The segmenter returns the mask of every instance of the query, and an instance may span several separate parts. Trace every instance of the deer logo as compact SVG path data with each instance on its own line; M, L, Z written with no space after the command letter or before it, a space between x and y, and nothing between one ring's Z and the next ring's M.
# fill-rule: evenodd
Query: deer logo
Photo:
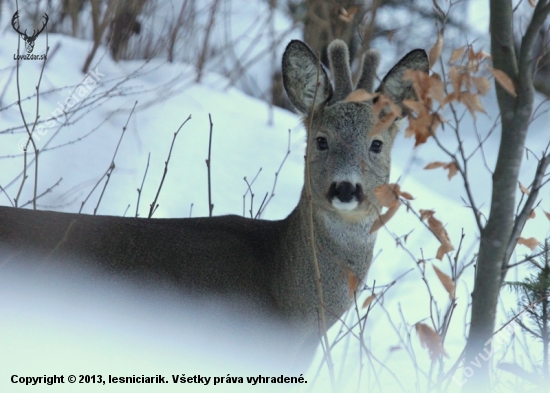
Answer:
M33 30L33 34L31 36L27 35L27 29L23 32L20 31L20 28L18 11L16 11L12 18L12 26L14 30L18 33L25 42L25 48L28 54L32 53L34 48L35 40L44 29L48 23L49 17L45 12L44 15L44 21L41 29Z

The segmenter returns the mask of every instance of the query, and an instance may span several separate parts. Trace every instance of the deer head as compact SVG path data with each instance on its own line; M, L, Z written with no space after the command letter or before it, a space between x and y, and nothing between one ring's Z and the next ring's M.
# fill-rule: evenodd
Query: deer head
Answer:
M428 60L424 50L418 49L409 53L390 70L374 94L373 89L380 56L377 51L368 51L363 62L363 69L355 89L364 89L364 95L371 99L354 99L348 48L342 40L334 40L328 48L328 54L334 87L315 54L303 42L295 40L289 44L283 57L283 81L290 100L297 110L303 115L307 130L307 158L310 170L312 200L324 216L355 221L377 214L378 202L374 194L376 187L389 181L390 167L390 151L398 128L394 123L375 135L371 134L372 128L388 114L393 104L396 120L405 115L404 108L398 109L403 100L416 98L411 82L403 79L406 68L428 72ZM377 99L389 99L390 104L380 110L374 110Z
M25 47L26 51L30 54L33 50L35 41L39 34L43 31L47 24L50 17L45 13L43 18L44 18L43 24L41 28L37 30L33 30L33 34L30 36L27 35L26 30L23 32L20 31L19 18L18 11L12 16L12 26L15 31L22 37L25 42Z

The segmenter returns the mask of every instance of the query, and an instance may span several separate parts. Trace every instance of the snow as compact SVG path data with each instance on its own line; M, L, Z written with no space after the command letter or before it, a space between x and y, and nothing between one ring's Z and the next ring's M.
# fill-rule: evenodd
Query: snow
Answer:
M150 161L138 215L146 216L159 184L174 134L180 125L191 116L176 138L167 173L154 217L181 217L194 216L208 216L207 167L210 115L213 121L212 144L212 197L215 215L243 213L243 197L249 189L243 178L250 182L261 171L252 185L254 213L273 186L275 174L286 153L290 129L290 153L277 180L275 194L262 217L268 219L282 219L296 206L303 182L304 130L297 115L272 107L233 86L255 95L243 77L236 83L221 74L235 64L218 64L219 74L210 66L198 84L194 65L179 61L169 63L164 60L113 62L102 46L92 65L100 81L76 107L66 126L48 128L37 142L39 150L38 194L64 179L39 201L39 208L76 212L110 165L124 126L128 122L114 162L115 167L97 213L104 215L135 215L138 192L150 153ZM408 391L416 390L405 382L415 380L413 367L403 348L391 353L389 347L402 344L392 328L411 333L412 348L422 370L429 370L428 352L420 346L413 325L430 317L429 296L416 261L426 258L426 276L440 309L447 307L448 296L429 265L433 263L449 274L449 263L434 260L439 243L411 212L403 207L384 229L380 230L373 263L366 284L386 285L412 269L384 294L383 303L393 322L378 304L369 314L365 335L368 346L374 356L397 375ZM131 329L136 320L123 321L108 312L84 331L75 318L66 329L60 313L45 324L42 331L21 326L33 325L33 312L24 315L9 309L19 321L10 321L8 332L26 345L7 347L21 368L32 353L32 346L40 344L55 354L68 336L75 335L62 356L83 358L81 373L88 373L108 355L111 373L172 372L171 361L180 357L187 344L171 346L178 334L176 321L163 332L167 339L157 339L154 327L145 328L133 338L117 339L116 324ZM459 175L449 181L443 169L422 170L429 161L451 161L432 140L414 150L414 142L400 135L394 145L391 180L416 197L411 206L417 209L435 209L437 218L443 222L456 248L464 232L461 260L468 262L478 246L478 233L471 210L464 206L465 192ZM0 44L0 86L4 89L0 107L0 184L13 199L21 183L22 155L19 144L25 136L18 107L13 55L17 48L18 36L10 29L3 32ZM80 70L91 42L49 33L49 46L57 49L48 60L40 86L40 119L49 120L52 112L74 92L86 77ZM340 381L349 389L355 389L360 377L363 385L375 390L377 376L387 392L399 389L389 373L380 367L360 366L358 341L352 338L339 344L333 352ZM445 367L450 367L463 348L467 305L473 285L473 269L469 268L458 284L458 303L445 347L450 356ZM256 36L242 21L263 13L257 4L246 10L235 1L230 26L235 26L231 37L224 36L224 26L218 24L212 38L223 49L233 37L245 37L233 48L240 59ZM496 121L497 105L492 93L482 101L489 115L479 114L475 124L467 113L461 122L461 131L467 152L476 147L475 128L484 136ZM36 107L35 90L42 62L22 61L20 71L22 106L28 123L34 120ZM480 154L475 154L469 166L470 184L483 214L488 215L491 176ZM526 146L538 155L547 143L549 114L545 112L533 123ZM255 62L249 71L260 91L266 91L271 65L270 55ZM537 217L527 223L522 236L543 239L550 234L549 222L538 208ZM498 129L487 140L484 152L488 168L494 167L499 142ZM531 182L537 162L531 155L523 162L520 178L525 187ZM437 133L443 144L456 153L455 132L448 126ZM213 365L209 359L186 366L197 370L225 370L227 359ZM30 174L19 200L23 203L33 198L34 164L29 165ZM91 195L82 212L94 213L104 181ZM250 60L270 44L266 36L254 44L248 55ZM550 211L550 190L547 186L540 195L542 209ZM406 242L408 252L397 246L393 235L402 236L412 231ZM502 293L506 311L515 306L514 296ZM313 380L320 360L320 351L306 379ZM279 30L291 29L288 22L278 15L276 25ZM34 362L29 365L36 373L46 373L43 363ZM45 38L39 37L34 53L45 52ZM317 386L329 386L325 366ZM40 306L21 300L21 306L38 312ZM250 194L245 199L245 216L250 216ZM11 205L5 195L0 193L0 205ZM520 259L528 250L520 245L516 252ZM334 326L329 335L335 338L341 326ZM277 47L276 59L280 58L284 40ZM197 55L196 41L188 52ZM41 307L54 307L55 299ZM452 122L449 110L442 115ZM95 337L88 343L80 337ZM154 311L144 313L156 319ZM508 319L501 313L500 324ZM449 391L459 388L452 382ZM221 55L222 62L230 56Z

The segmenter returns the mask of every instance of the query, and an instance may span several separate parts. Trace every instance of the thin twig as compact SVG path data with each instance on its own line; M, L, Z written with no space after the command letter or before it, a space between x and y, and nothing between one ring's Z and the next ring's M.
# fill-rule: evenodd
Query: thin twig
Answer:
M258 171L252 181L248 185L247 178L245 175L244 179L247 184L247 188L244 194L243 195L243 212L242 214L244 218L245 216L245 205L246 197L250 191L251 194L252 192L251 188L254 183L262 170L261 166Z
M137 189L138 195L135 217L137 218L139 216L138 211L139 211L139 207L141 195L144 185L144 184L147 174L150 162L150 153L149 151L148 156L147 163L145 171L140 188Z
M529 196L521 212L515 221L502 263L502 269L505 270L508 268L508 262L517 243L517 241L526 222L529 218L531 211L542 186L542 181L545 174L546 170L550 164L550 155L548 152L550 145L546 149L545 153L546 155L539 161ZM504 279L504 275L502 275L502 279Z
M148 218L151 218L158 207L157 201L163 185L168 170L168 166L171 156L174 145L176 139L178 134L184 125L192 118L190 114L187 119L182 123L178 129L174 134L172 142L169 151L168 157L165 163L164 172L155 197L153 201L150 205L150 208Z
M214 206L212 203L211 190L211 153L212 137L213 125L211 117L211 115L209 112L209 120L210 124L209 139L208 154L208 158L206 159L208 184L208 201L209 213L209 217L212 217L212 214Z
M99 198L96 206L94 210L94 215L96 215L98 209L101 202L103 196L110 180L112 174L116 166L114 161L126 130L131 117L134 111L138 101L136 101L129 115L126 123L123 129L113 156L107 175L107 179L105 183Z
M278 169L275 173L275 176L273 185L270 196L269 197L266 202L263 206L258 212L258 217L260 217L269 203L275 195L275 191L277 183L278 177L291 151L290 148L291 135L291 131L289 128L288 133L287 151Z
M332 390L335 391L334 367L332 359L330 347L327 332L325 313L325 307L323 297L322 283L320 273L319 265L317 257L315 242L315 237L313 221L313 208L311 182L310 173L309 156L308 152L309 146L306 146L306 180L305 178L309 211L309 230L310 244L312 253L315 276L317 292L319 304L319 314L320 322L324 343L324 352L327 363ZM312 105L308 122L308 129L312 130L314 109L320 83L320 72L321 70L320 55L318 55L318 62L316 80L316 85Z
M42 193L36 197L36 201L37 200L43 196L51 192L53 189L54 188L59 185L63 178L60 178L56 183L47 189ZM34 199L27 201L26 203L20 206L22 208L32 203Z

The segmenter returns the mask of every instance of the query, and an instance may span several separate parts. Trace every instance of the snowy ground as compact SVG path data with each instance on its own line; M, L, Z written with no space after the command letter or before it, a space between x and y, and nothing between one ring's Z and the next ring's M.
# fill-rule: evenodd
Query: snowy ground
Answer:
M209 113L213 122L212 163L212 196L215 214L243 214L243 197L248 189L243 177L251 181L262 168L252 187L254 193L253 208L255 212L264 197L273 187L274 175L286 153L290 129L290 153L279 176L275 193L262 218L283 219L296 205L303 182L304 131L297 115L270 106L230 86L230 81L215 73L206 73L201 83L196 85L194 66L157 60L113 63L102 47L92 68L100 74L99 83L76 105L66 127L55 121L40 137L39 194L63 179L51 192L40 199L39 208L75 212L110 165L125 123L130 119L115 160L116 167L98 209L98 215L135 215L138 194L150 152L150 162L138 214L145 217L159 184L175 130L191 115L176 140L155 217L185 217L198 216L208 215L206 164L209 133ZM134 326L135 320L122 321L107 312L90 325L64 319L63 309L45 311L55 306L55 296L50 303L38 304L22 299L19 307L0 302L9 317L5 338L8 356L1 359L0 367L39 373L67 373L64 367L51 367L59 362L76 365L74 373L154 373L175 374L185 372L176 366L187 346L177 341L177 320L169 320L160 340L153 324L125 339L118 329ZM381 229L367 283L387 284L413 269L385 294L383 303L397 330L411 332L415 354L423 373L430 371L427 351L421 348L412 325L429 317L429 296L415 262L423 256L428 260L427 277L440 308L446 307L449 298L429 265L433 262L449 274L449 265L434 259L439 242L403 207L385 229ZM416 198L412 203L415 209L435 209L436 215L446 226L453 244L457 247L463 230L465 234L461 256L467 262L477 247L477 233L472 213L463 203L463 184L458 176L449 181L444 170L421 170L430 161L449 161L432 141L414 150L413 141L398 136L393 152L392 180ZM0 168L0 184L13 199L21 183L22 157L20 142L25 136L18 107L13 55L17 49L18 36L10 29L4 31L0 43ZM49 120L56 107L80 87L85 77L80 70L92 43L50 33L48 39L51 52L40 86L40 119ZM408 381L415 381L413 366L382 307L376 305L370 313L365 338L374 356L396 374L407 391L417 391ZM361 373L358 341L353 338L335 347L337 376L347 391L377 387L378 377L385 391L400 391L392 376L374 360L374 371L364 357ZM466 306L472 287L473 269L468 271L458 285L458 306L445 344L451 366L463 347ZM38 61L23 61L19 73L23 109L28 123L34 121L36 106L34 94L42 63ZM478 203L487 214L490 198L490 177L479 154L470 164L471 182ZM246 370L222 357L216 364L207 359L198 363L185 355L185 366L197 373L215 370L225 374ZM528 147L536 154L542 149L540 141L547 141L549 114L538 117L529 136ZM550 224L539 209L536 218L527 223L523 236L543 239L549 235ZM493 95L483 100L488 116L479 113L477 127L482 135L491 127L497 112ZM496 132L487 143L485 154L489 167L495 162L499 139ZM524 185L530 184L536 163L532 156L523 166L520 178ZM474 149L473 124L467 114L462 125L468 149ZM100 194L102 182L81 211L92 214ZM402 236L414 229L406 243L410 254L398 247L392 234ZM454 136L449 129L438 132L443 142L453 149ZM32 175L25 184L20 201L32 199ZM543 209L550 212L550 191L548 186L541 195ZM314 391L322 391L328 380L324 367ZM503 295L506 312L515 306L513 297ZM40 36L34 53L45 52L45 37ZM313 381L319 360L315 362L306 379ZM250 215L251 200L248 194L245 201L245 215ZM14 288L1 292L1 298L19 293ZM4 194L0 194L0 205L11 204ZM519 257L529 250L521 246L517 250ZM156 314L148 309L143 314L156 319ZM335 336L341 327L335 325L330 334ZM402 349L390 352L391 346L401 345ZM3 374L0 386L8 384ZM10 384L9 391L19 391Z

